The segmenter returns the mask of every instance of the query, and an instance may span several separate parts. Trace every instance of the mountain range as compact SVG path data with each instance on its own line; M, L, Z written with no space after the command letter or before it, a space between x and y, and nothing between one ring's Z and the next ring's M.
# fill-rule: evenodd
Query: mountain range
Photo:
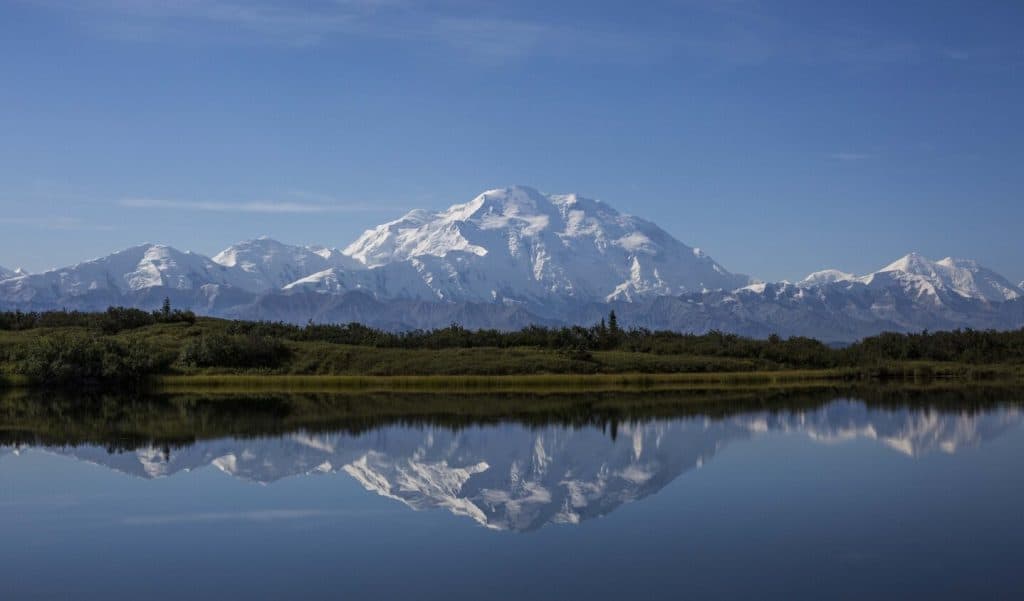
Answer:
M241 480L269 484L288 477L345 473L367 490L416 510L442 508L494 530L532 531L548 524L576 524L605 515L628 503L653 495L684 473L707 466L718 453L732 444L772 433L793 433L825 445L854 440L870 441L910 457L954 453L995 439L1020 424L1024 416L1017 407L988 412L951 412L914 408L878 409L853 400L838 400L816 409L803 411L759 411L722 418L697 417L621 424L613 438L598 427L546 426L507 424L463 428L390 426L358 434L298 432L279 437L233 438L199 441L184 447L168 449L148 445L124 452L93 445L41 447L47 452L68 456L145 479L164 478L210 466ZM0 456L21 452L25 447L0 447Z
M624 325L693 332L719 330L752 336L805 335L836 342L849 341L880 332L949 329L962 327L1012 329L1024 326L1024 282L1018 285L973 261L947 258L934 262L914 252L873 273L858 276L831 269L817 272L797 283L768 283L728 271L701 250L687 246L650 221L623 214L602 202L575 195L546 195L526 186L492 190L440 212L417 210L369 230L345 248L287 245L265 237L238 243L210 258L159 244L144 244L76 265L35 274L0 268L0 309L42 310L59 309L101 310L112 304L154 309L168 296L174 306L213 316L295 322L358 322L393 330L444 326L456 321L469 328L513 329L529 325L592 324L614 309Z

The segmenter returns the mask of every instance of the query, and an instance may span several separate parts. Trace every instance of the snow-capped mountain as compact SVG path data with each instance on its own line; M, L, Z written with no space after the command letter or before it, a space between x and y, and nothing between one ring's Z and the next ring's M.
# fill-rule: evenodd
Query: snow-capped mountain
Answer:
M404 263L412 266L437 299L484 301L504 299L539 300L554 296L587 302L636 299L642 297L734 288L749 283L749 277L731 274L705 254L682 243L651 222L617 212L604 203L574 195L545 195L525 186L486 191L470 201L437 213L415 210L398 219L367 231L343 252L371 268Z
M0 280L8 279L25 275L29 275L29 272L22 268L17 268L13 270L8 269L0 265Z
M227 248L213 257L213 262L235 271L239 271L249 276L244 282L240 273L237 279L239 286L249 291L260 293L280 289L311 274L337 267L347 271L362 269L362 264L342 254L340 250L326 247L315 246L307 247L287 245L266 237L241 242Z
M115 302L125 294L152 288L172 290L195 290L209 284L226 285L238 285L243 283L239 273L216 263L204 256L189 252L183 252L163 244L147 244L129 248L104 257L81 263L75 266L53 270L38 274L23 275L0 282L0 297L8 303L18 303L38 305L49 303L59 306L66 299L85 296L97 297Z
M595 427L574 428L558 425L540 427L511 424L463 428L391 426L356 435L295 433L279 437L211 440L169 450L147 445L132 451L112 452L103 446L51 447L43 449L147 479L167 477L208 466L247 481L270 483L292 476L345 474L357 480L366 490L418 510L441 508L492 529L528 531L550 524L575 524L607 514L625 504L655 494L683 473L710 465L716 454L730 444L772 433L800 435L821 443L833 444L856 439L874 441L907 456L918 457L934 453L951 454L992 440L1024 421L1020 408L1011 407L978 413L951 413L918 408L873 409L858 401L840 400L808 411L756 411L714 420L703 416L620 425L614 438ZM0 448L0 454L22 449Z
M531 324L592 324L615 308L623 325L697 332L720 330L753 336L804 335L831 341L849 341L883 331L934 330L963 327L1008 329L1024 327L1024 289L975 262L950 258L935 262L913 253L863 277L832 269L813 273L798 284L753 282L748 276L732 274L701 251L685 245L651 222L621 214L602 202L575 195L545 195L524 186L486 191L473 199L437 212L418 210L367 231L341 251L331 247L286 245L266 237L237 243L211 258L157 244L142 245L77 265L36 274L0 272L0 309L46 310L62 308L100 311L113 304L153 309L167 296L175 306L206 314L236 318L281 320L296 323L354 321L389 329L443 327L456 320L468 327L518 328Z
M857 279L855 275L834 269L825 269L827 270L818 271L810 274L798 284L805 287L826 285L837 282L850 281Z
M803 286L817 286L838 282L859 282L869 286L883 287L898 286L917 298L930 297L938 299L944 293L952 293L964 298L996 302L1003 302L1024 297L1024 289L1014 285L1004 277L980 265L975 261L948 257L938 261L932 261L916 252L912 252L875 272L859 277L836 270L826 270L813 273L799 283Z

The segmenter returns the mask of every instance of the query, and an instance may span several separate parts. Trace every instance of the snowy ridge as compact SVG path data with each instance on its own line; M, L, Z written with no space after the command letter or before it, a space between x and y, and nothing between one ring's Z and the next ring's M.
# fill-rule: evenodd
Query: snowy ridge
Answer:
M586 301L632 300L646 296L677 294L711 289L731 289L749 282L749 277L731 274L700 251L684 245L650 222L620 213L601 202L574 195L544 195L530 188L520 186L486 191L470 201L437 213L415 210L396 220L367 231L343 251L371 269L405 262L411 265L436 298L474 301L513 300L538 300L554 296Z
M803 286L818 286L838 282L859 282L869 286L899 286L917 298L928 297L937 298L943 293L953 293L965 298L983 300L989 302L1003 302L1024 297L1024 289L1009 282L1006 278L980 265L975 261L948 257L938 261L932 261L916 252L912 252L875 272L859 277L836 270L826 270L813 273L799 283Z
M105 292L112 296L148 288L163 288L171 290L194 290L208 284L238 285L243 283L236 272L226 268L201 255L181 251L162 244L144 244L70 267L52 270L43 273L20 276L0 281L0 297L9 302L52 301L58 302L65 298Z
M287 245L266 237L244 241L227 248L212 258L214 262L227 268L241 271L249 276L248 281L238 277L239 285L247 290L259 293L282 288L313 273L336 267L351 270L362 268L362 264L347 257L338 250L325 247L307 247Z
M817 286L829 284L837 282L850 281L855 280L856 276L852 274L833 269L824 270L812 273L798 283L804 286Z

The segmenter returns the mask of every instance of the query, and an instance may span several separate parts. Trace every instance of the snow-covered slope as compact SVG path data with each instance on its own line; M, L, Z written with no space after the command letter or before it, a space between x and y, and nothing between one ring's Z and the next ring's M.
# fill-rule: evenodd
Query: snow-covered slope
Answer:
M885 273L892 273L913 283L920 289L931 287L952 292L964 297L995 302L1011 300L1024 296L1024 292L998 274L972 260L958 259L948 257L938 261L932 261L917 253L911 253L884 268L871 276L866 276L865 281L869 283L874 276Z
M457 284L460 274L453 271L447 271L450 287L445 286L436 280L428 265L432 261L413 258L370 268L348 269L336 267L312 274L284 286L283 291L287 294L303 291L311 291L329 294L337 294L353 291L364 292L380 300L420 300L450 302L466 301L462 296L452 293L452 288L458 288ZM488 297L487 302L496 300Z
M0 267L0 280L8 279L25 275L29 275L29 272L22 268L17 268L13 270L10 270L1 266Z
M838 282L859 282L872 287L899 287L911 297L917 299L930 298L933 302L942 303L944 295L954 294L964 298L992 302L1004 302L1024 297L1024 290L993 271L980 265L975 261L948 257L938 261L932 261L918 253L912 252L875 272L859 277L836 270L826 270L812 273L799 284L806 287L825 285Z
M437 299L477 301L502 300L539 300L555 296L583 301L631 300L647 296L674 294L712 289L731 289L749 283L748 277L731 274L699 250L688 247L651 222L621 214L604 203L574 195L545 195L525 186L486 191L470 201L436 213L415 209L399 219L367 231L343 252L373 269L404 262L411 266Z
M0 282L0 298L8 302L57 302L72 297L88 295L102 295L113 300L124 294L151 288L162 288L170 290L194 290L208 284L233 285L238 281L237 273L201 255L181 251L162 244L146 244L129 248L104 257L65 268L57 269L38 274L24 275Z
M310 247L287 245L266 237L241 242L229 247L212 258L215 263L239 272L236 276L238 285L250 291L259 293L278 289L312 274L336 267L346 270L359 270L363 268L362 264L342 254L339 250L326 247L314 246Z
M810 274L799 283L800 286L818 286L843 281L850 281L856 279L855 275L834 269L825 269L827 270L818 271Z
M334 267L363 272L365 267L333 248L289 246L267 238L240 242L226 249L211 259L193 252L183 252L163 244L147 244L129 248L101 258L68 267L30 275L22 272L10 278L0 278L0 302L8 304L31 304L37 308L65 306L81 299L93 299L94 305L85 305L81 308L103 308L108 304L135 304L140 301L159 302L161 296L145 293L155 289L173 297L205 303L217 297L248 298L237 293L260 294L280 291L287 284L316 272Z

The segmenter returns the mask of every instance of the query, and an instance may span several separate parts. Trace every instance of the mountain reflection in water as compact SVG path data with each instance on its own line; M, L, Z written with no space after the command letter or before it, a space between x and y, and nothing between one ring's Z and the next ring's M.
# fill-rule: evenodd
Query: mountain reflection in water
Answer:
M935 453L952 453L986 443L1022 422L1023 413L1016 403L969 410L916 405L877 405L843 398L790 408L744 409L722 415L694 414L626 419L609 427L595 423L498 421L494 423L393 423L360 430L317 431L308 427L280 434L200 439L173 445L153 441L124 448L112 444L35 442L26 434L0 448L0 456L32 447L144 478L163 478L209 466L240 479L267 484L289 477L337 474L356 479L367 491L395 500L415 510L442 508L495 530L530 531L548 524L574 524L607 514L626 503L653 495L684 473L711 464L718 452L733 443L772 433L794 434L824 444L863 439L913 458Z

